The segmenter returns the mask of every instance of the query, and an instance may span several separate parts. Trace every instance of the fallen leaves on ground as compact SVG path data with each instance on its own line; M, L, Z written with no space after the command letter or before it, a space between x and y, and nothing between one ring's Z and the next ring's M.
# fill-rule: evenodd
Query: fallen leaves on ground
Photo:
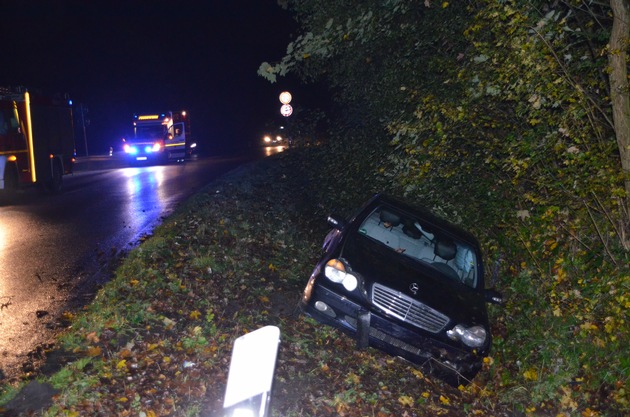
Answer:
M220 416L233 340L242 335L266 325L277 325L282 333L272 396L273 416L315 416L319 417L509 415L511 409L485 387L485 380L502 377L493 358L488 358L478 379L467 387L454 388L429 377L413 365L373 349L357 350L355 341L337 331L306 318L296 310L302 289L320 253L319 246L326 233L326 221L314 222L303 212L311 208L313 216L319 205L295 183L301 178L299 161L279 157L245 169L212 184L183 207L132 253L86 311L66 314L73 325L55 347L76 352L80 357L46 380L59 390L51 407L41 415L52 416ZM572 411L576 407L568 391L565 406ZM536 378L536 369L524 372L526 380ZM288 169L296 175L285 175Z

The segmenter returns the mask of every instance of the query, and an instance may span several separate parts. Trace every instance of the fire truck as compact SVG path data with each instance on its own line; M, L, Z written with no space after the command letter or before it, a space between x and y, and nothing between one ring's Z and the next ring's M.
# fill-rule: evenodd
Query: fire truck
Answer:
M0 87L0 190L6 194L29 185L42 185L47 191L55 193L61 191L63 175L72 173L75 160L75 147L72 108L72 101L66 96L46 96L30 92L24 88L10 88Z
M146 114L135 114L133 118L133 137L123 139L123 150L128 157L137 161L152 161L156 162L183 161L186 156L187 143L190 137L190 125L188 116L186 111L173 112L169 111L164 113Z

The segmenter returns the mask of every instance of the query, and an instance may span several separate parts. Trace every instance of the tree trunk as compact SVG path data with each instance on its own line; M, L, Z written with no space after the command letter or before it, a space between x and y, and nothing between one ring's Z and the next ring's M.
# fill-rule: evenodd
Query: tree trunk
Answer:
M611 6L613 13L613 24L611 33L608 57L610 68L610 93L612 104L614 126L625 183L626 199L624 219L622 219L622 224L628 227L628 213L630 197L630 92L627 67L627 51L630 40L630 0L611 0Z

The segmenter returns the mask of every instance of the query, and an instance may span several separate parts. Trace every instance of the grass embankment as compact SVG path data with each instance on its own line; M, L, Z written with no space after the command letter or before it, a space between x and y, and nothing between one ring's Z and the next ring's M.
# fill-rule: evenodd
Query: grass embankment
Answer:
M51 405L36 415L53 416L103 415L112 416L175 416L220 415L233 340L243 334L269 324L278 326L282 333L272 403L273 416L362 416L509 415L511 410L534 409L526 396L516 405L506 391L529 390L517 382L519 377L497 384L510 368L489 357L485 368L469 387L456 389L424 375L411 365L373 349L357 351L352 340L330 328L322 326L294 312L299 296L320 252L320 245L326 232L325 215L339 199L330 191L335 187L308 180L320 156L301 151L282 154L242 168L211 184L207 189L191 199L128 256L112 280L98 294L94 302L77 314L67 313L73 324L55 348L76 354L77 358L53 375L39 379L58 390ZM17 392L19 387L4 387L4 404ZM544 413L560 413L564 406L551 402ZM491 316L500 316L503 327L509 314L493 308ZM598 411L579 403L581 413ZM328 201L318 201L316 196L330 192ZM356 197L343 195L344 202Z

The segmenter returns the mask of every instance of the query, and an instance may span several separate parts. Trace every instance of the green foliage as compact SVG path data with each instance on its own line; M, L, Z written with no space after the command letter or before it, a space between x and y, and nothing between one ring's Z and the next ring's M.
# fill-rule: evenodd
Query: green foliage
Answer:
M62 369L51 377L49 382L54 388L60 389L65 387L73 383L77 379L77 374L80 374L94 359L87 357L79 359L70 366L66 367Z
M16 396L23 387L25 384L23 383L16 386L7 385L2 387L2 390L0 390L0 404L5 404L7 403Z
M350 132L382 136L384 121L395 120L413 110L413 103L409 102L408 95L418 95L417 88L429 88L432 84L437 90L449 75L444 73L444 79L437 79L434 75L444 67L440 62L455 59L459 40L458 30L465 21L466 9L461 7L435 8L430 9L417 2L394 0L384 2L371 0L367 2L321 0L313 1L298 0L289 2L289 8L294 11L303 31L287 48L287 55L276 64L262 63L258 73L272 82L291 71L306 80L323 79L328 82L345 117L335 128ZM448 16L452 16L449 26L439 23Z
M610 105L607 56L612 24L610 6L593 2L524 0L463 2L367 1L288 1L303 31L288 48L286 56L276 64L263 64L259 73L269 79L292 72L306 80L323 79L331 84L345 113L339 131L349 127L354 134L337 137L340 160L328 162L343 178L367 177L377 187L425 205L472 230L484 243L491 272L499 272L503 279L491 281L503 289L511 301L504 313L517 331L499 339L501 362L522 364L499 377L493 389L514 393L527 392L529 399L519 398L523 410L532 410L544 402L556 402L560 410L592 412L600 404L591 393L601 389L609 393L607 399L621 408L629 406L628 391L628 335L621 330L628 321L628 302L630 215ZM372 155L358 150L370 141L391 144ZM355 186L351 179L342 181L346 189ZM348 198L344 205L350 208L355 198ZM579 392L590 392L578 401Z

